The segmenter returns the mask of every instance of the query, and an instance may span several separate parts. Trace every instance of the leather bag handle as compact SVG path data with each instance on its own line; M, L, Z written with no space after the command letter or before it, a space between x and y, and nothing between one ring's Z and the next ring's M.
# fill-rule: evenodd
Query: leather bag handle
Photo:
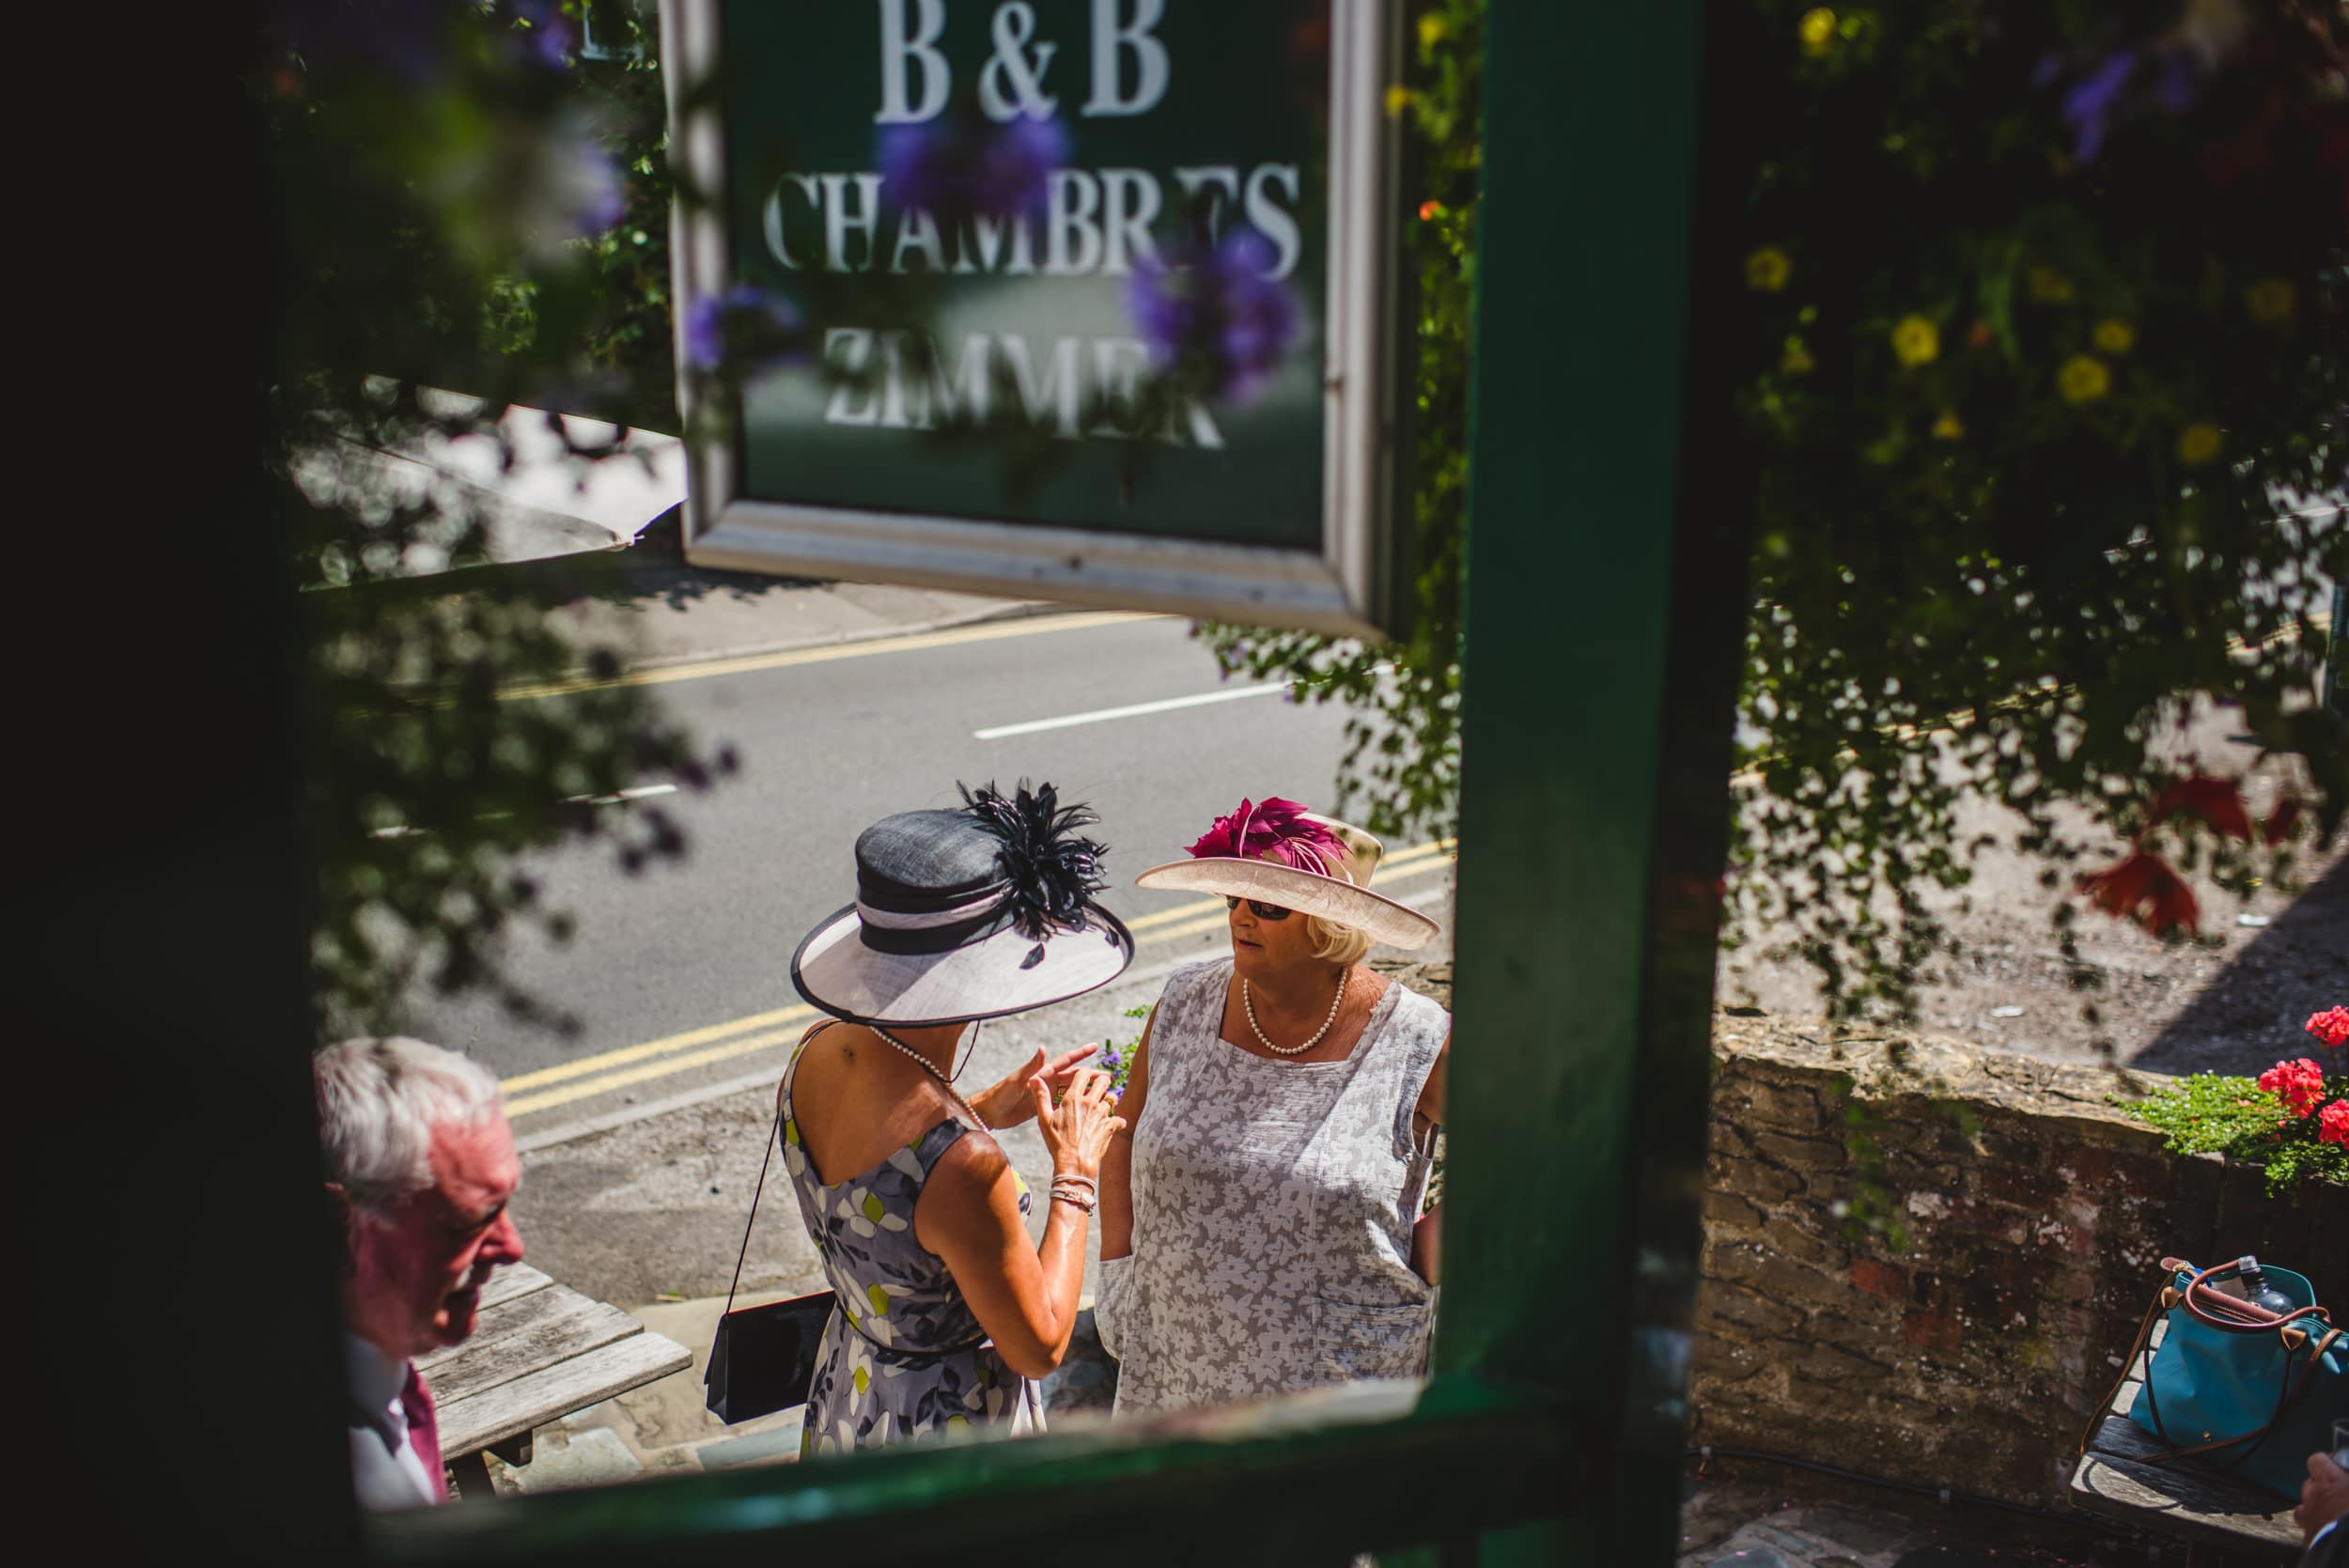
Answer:
M2257 1333L2274 1329L2285 1331L2287 1347L2295 1347L2290 1334L2306 1330L2291 1330L2289 1326L2307 1318L2330 1327L2329 1313L2323 1306L2312 1305L2279 1314L2216 1290L2208 1282L2213 1277L2237 1265L2232 1262L2199 1270L2180 1260L2165 1258L2161 1265L2168 1274L2186 1273L2192 1277L2183 1292L2170 1285L2162 1292L2165 1305L2184 1305L2195 1319L2208 1327L2227 1332Z

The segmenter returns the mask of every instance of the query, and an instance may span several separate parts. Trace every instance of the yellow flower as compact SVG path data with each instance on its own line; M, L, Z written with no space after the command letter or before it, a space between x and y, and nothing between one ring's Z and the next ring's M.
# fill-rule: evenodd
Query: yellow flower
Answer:
M2074 286L2068 277L2049 267L2034 266L2027 270L2026 280L2028 292L2033 302L2046 303L2057 303L2068 301L2073 297Z
M2095 348L2105 353L2115 355L2126 354L2132 349L2136 338L2136 330L2132 324L2120 318L2108 318L2096 324L2092 334Z
M2247 310L2254 320L2264 323L2276 323L2288 319L2294 313L2296 303L2296 291L2291 281L2281 278L2270 277L2256 281L2246 288L2244 297Z
M1398 84L1389 87L1385 96L1385 109L1390 117L1401 116L1409 105L1412 95L1408 87Z
M1965 427L1953 411L1944 411L1932 427L1931 434L1935 439L1944 441L1956 441L1962 439Z
M1754 251L1745 259L1745 274L1749 287L1756 291L1775 292L1781 291L1791 277L1792 260L1783 250L1774 245L1767 245Z
M1786 340L1781 363L1781 370L1787 375L1804 375L1815 368L1815 362L1799 336L1789 336Z
M2200 466L2210 461L2219 454L2223 444L2223 436L2217 427L2207 422L2198 422L2186 427L2179 435L2176 449L2181 462L2189 467Z
M1911 368L1930 363L1937 358L1939 350L1937 326L1926 317L1911 314L1897 323L1891 334L1891 341L1895 353L1904 365Z
M1449 25L1442 17L1435 14L1423 15L1418 23L1418 36L1422 50L1430 50L1447 35Z
M2057 385L2065 401L2076 405L2101 399L2109 391L2110 378L2108 368L2099 361L2088 355L2076 355L2060 367Z
M1806 54L1814 56L1826 54L1835 39L1837 20L1834 11L1826 8L1815 8L1806 12L1798 21L1798 36Z

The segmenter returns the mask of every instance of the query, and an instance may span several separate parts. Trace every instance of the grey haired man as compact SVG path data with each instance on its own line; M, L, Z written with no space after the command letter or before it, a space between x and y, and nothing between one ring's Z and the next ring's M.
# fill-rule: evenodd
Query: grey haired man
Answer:
M439 1503L448 1497L433 1403L413 1358L464 1341L474 1330L482 1286L496 1267L520 1261L525 1250L506 1206L520 1182L520 1163L493 1075L467 1058L417 1040L395 1037L345 1040L314 1054L314 1072L329 1195L347 1238L341 1295L350 1401L348 1422L355 1491L363 1507L391 1509Z

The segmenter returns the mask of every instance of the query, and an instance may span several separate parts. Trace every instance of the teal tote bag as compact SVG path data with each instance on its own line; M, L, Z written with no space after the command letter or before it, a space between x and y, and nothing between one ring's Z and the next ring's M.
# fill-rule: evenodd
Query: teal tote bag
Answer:
M2157 1316L2169 1323L2128 1418L2165 1445L2170 1458L2189 1457L2278 1493L2297 1497L2310 1453L2330 1449L2330 1423L2349 1414L2349 1334L2332 1327L2309 1281L2292 1270L2263 1265L2267 1283L2293 1301L2294 1311L2272 1314L2210 1287L2239 1273L2236 1263L2201 1270L2177 1259L2163 1260L2172 1278L2149 1313L2139 1341L2143 1344Z

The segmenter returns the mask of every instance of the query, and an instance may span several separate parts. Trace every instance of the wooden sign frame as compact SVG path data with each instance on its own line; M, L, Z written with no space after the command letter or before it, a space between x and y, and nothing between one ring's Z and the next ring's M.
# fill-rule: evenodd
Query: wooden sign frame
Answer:
M1400 70L1403 7L1394 0L1330 0L1329 229L1322 378L1325 411L1320 550L1312 551L972 517L927 516L758 499L742 493L734 409L703 418L705 390L681 374L678 399L693 442L684 548L692 563L728 569L923 585L972 593L1050 598L1377 638L1398 629L1409 598L1410 497L1399 473L1408 368L1399 362L1397 165L1401 127L1386 105ZM661 42L671 116L673 153L684 186L715 199L678 203L673 216L674 296L679 365L686 364L684 328L697 302L722 294L735 282L725 200L729 169L720 95L696 93L720 67L722 0L661 0Z

